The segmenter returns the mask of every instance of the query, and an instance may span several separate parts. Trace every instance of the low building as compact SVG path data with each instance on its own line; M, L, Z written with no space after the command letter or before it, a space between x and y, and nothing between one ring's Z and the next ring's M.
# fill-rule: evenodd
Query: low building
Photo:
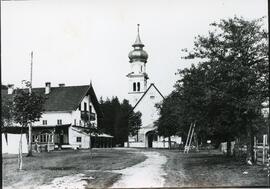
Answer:
M93 127L98 127L99 120L103 118L103 114L101 110L95 93L92 84L79 86L66 86L60 83L58 87L51 87L51 83L47 82L43 88L33 88L32 91L46 96L46 100L44 104L44 111L39 121L34 122L32 126L33 130L32 131L33 136L32 140L35 150L35 145L44 146L53 149L56 147L63 148L67 147L70 148L83 148L96 147L112 147L113 137L105 134L92 134L90 143L90 136L87 132L88 127L87 122L90 122ZM7 98L11 98L14 93L13 85L9 85L7 89L2 89L2 95L3 99ZM21 129L20 125L15 125L13 122L12 126L6 127L2 132L9 133L17 133ZM27 133L27 132L24 128L24 132ZM8 137L7 139L7 145L8 143Z

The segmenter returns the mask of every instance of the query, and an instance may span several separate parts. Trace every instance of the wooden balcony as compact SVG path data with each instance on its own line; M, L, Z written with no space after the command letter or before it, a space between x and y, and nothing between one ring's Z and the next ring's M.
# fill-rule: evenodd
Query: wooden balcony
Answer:
M97 120L96 119L96 114L91 112L85 111L81 111L81 119L86 122L90 120L91 121Z
M95 121L96 119L96 114L94 113L90 113L90 121Z

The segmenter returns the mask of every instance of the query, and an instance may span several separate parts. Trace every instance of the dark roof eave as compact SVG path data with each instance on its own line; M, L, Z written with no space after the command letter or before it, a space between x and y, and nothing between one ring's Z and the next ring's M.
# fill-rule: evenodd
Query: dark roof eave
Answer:
M164 100L165 98L153 83L151 83L147 90L145 92L135 105L132 109L132 111L133 111L144 97L153 85L153 87L154 87Z

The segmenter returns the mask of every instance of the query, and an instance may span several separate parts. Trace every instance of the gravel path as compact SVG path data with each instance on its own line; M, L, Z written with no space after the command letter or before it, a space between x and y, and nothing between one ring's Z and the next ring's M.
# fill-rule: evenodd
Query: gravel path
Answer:
M122 170L116 170L112 172L124 174L123 175L120 180L113 184L112 188L134 188L145 187L143 188L150 187L163 187L165 182L164 176L167 174L164 171L162 166L167 162L167 158L159 153L160 152L154 152L150 151L152 152L139 152L144 154L148 158L143 162L138 164L131 167L126 168Z
M165 183L165 179L164 177L166 174L163 167L167 161L166 156L162 155L158 152L152 151L143 151L135 150L131 152L136 154L140 153L144 154L147 158L146 160L133 166L124 169L118 170L104 170L104 172L122 174L121 178L116 182L112 185L112 188L124 188L157 187L163 187ZM58 189L64 188L71 189L84 188L88 185L86 180L96 179L88 176L83 173L90 172L95 172L98 170L87 170L86 172L62 177L55 178L50 184L39 186L36 188L43 189L47 189L51 188Z
M93 178L88 178L84 175L86 174L76 174L71 176L67 176L56 178L54 179L51 184L47 185L43 185L36 188L41 189L63 189L61 188L70 189L78 189L85 188L86 185L87 187L87 182L83 179L91 179Z

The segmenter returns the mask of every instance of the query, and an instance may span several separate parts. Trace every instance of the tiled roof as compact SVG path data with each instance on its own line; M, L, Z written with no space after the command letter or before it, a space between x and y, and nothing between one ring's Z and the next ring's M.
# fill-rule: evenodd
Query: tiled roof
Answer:
M48 111L71 111L76 109L83 98L87 93L89 88L88 84L87 86L82 86L62 87L53 87L51 88L51 92L47 95L47 99L44 105L45 110ZM45 90L43 87L43 91L45 94Z
M90 94L91 100L93 103L97 112L102 114L99 108L99 104L92 86L88 85L85 85L81 86L75 86L55 87L51 87L51 89L50 93L46 95L46 100L44 106L44 110L47 111L69 111L76 110L81 102L85 95ZM39 93L41 94L45 94L45 88L33 88L33 92ZM1 90L2 94L2 98L9 98L13 95L7 95L7 90L3 89Z

